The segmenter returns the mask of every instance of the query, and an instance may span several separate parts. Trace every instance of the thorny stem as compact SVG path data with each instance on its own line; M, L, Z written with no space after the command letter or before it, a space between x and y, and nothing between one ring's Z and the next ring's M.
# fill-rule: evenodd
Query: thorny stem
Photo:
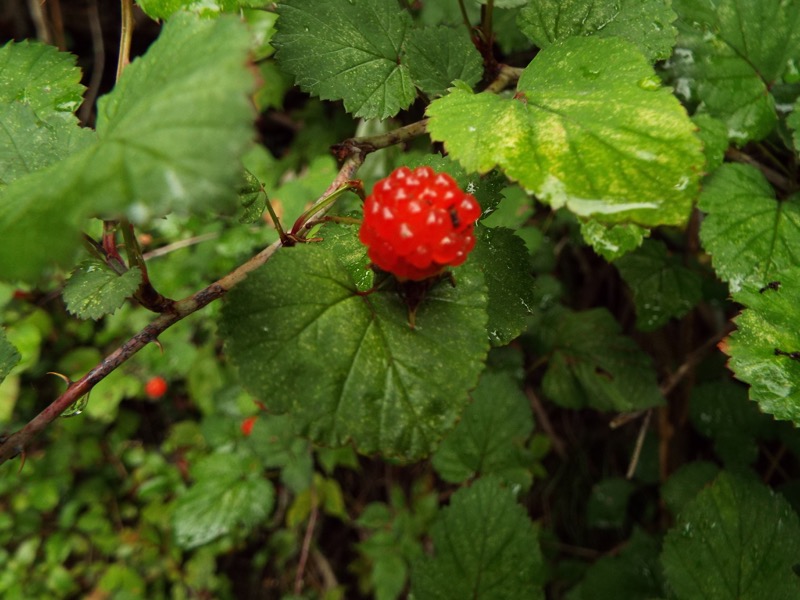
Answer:
M147 266L132 225L126 220L122 220L121 225L129 267L139 267L142 277L142 281L134 296L145 308L157 313L167 312L171 310L175 302L159 293L153 286L150 281Z
M278 240L220 279L186 298L173 303L171 312L162 313L143 329L105 358L85 375L70 385L65 392L44 409L20 430L0 439L0 464L21 454L29 443L74 402L90 392L93 387L148 344L157 341L158 336L171 326L221 297L233 287L245 279L248 274L268 261L283 244ZM344 163L328 189L315 204L325 201L331 193L353 178L363 162L365 154L357 149ZM323 214L318 214L315 218L322 218Z
M303 577L308 558L314 531L319 512L319 502L315 487L313 484L310 489L311 497L311 511L303 541L295 579L294 590L294 595L300 595L303 587Z

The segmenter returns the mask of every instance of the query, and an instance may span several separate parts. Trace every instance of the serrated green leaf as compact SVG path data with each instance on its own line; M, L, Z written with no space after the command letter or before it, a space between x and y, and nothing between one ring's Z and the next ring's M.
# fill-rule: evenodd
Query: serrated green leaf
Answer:
M776 200L773 188L762 174L753 167L741 164L724 164L706 181L698 206L707 214L702 223L700 237L704 248L712 257L712 264L718 276L729 283L732 293L747 285L761 287L778 277L784 269L800 263L800 194L782 201Z
M529 402L519 388L518 382L509 374L485 372L472 396L473 402L468 405L459 423L442 443L432 458L433 467L446 482L459 483L479 475L495 474L509 482L531 484L530 461L526 461L522 449L533 428L533 421Z
M636 528L618 554L604 556L591 565L581 585L580 594L573 600L653 600L661 596L663 583L659 561L660 541Z
M507 344L525 329L535 301L534 297L533 280L531 276L529 254L523 240L514 234L512 230L504 228L487 228L478 226L476 230L477 243L469 258L483 271L488 291L488 306L489 322L487 327L490 341L494 347Z
M539 48L544 48L569 37L595 35L601 37L619 37L635 44L651 61L668 58L675 43L677 32L672 25L677 16L665 0L541 0L527 4L521 11L517 21L520 28Z
M345 109L358 117L383 119L392 116L412 103L416 94L408 69L399 59L411 24L410 16L393 0L289 0L279 5L278 31L272 42L277 49L276 58L283 69L294 75L297 85L324 100L343 100Z
M621 334L619 324L606 309L594 309L583 312L561 311L542 321L534 334L540 342L540 352L550 354L548 369L543 380L543 392L552 400L560 405L572 408L592 407L598 410L623 412L643 409L663 404L651 359L628 337Z
M466 598L485 600L507 600L511 598L543 599L543 562L536 531L524 510L515 500L511 491L500 486L497 478L485 477L476 481L471 487L461 489L453 495L450 505L441 511L430 531L435 555L419 560L414 566L411 580L413 596L432 600L462 600Z
M43 121L37 116L32 107L18 102L7 104L0 104L0 194L6 185L24 175L46 167L64 158L89 145L95 138L92 130L79 127L76 118L51 117L48 121Z
M177 499L172 518L176 542L184 549L190 549L203 545L240 527L251 528L267 517L272 511L275 493L272 484L255 469L252 459L240 454L218 453L201 459L191 472L195 482L186 492Z
M260 220L263 213L269 200L263 185L250 171L245 170L242 182L237 190L243 211L238 221L243 224L255 223Z
M289 412L303 433L324 444L340 445L351 439L362 453L380 452L410 460L426 455L453 426L466 401L469 388L474 387L489 345L486 336L486 294L481 273L467 264L455 271L456 288L443 281L429 291L416 313L416 329L409 328L407 308L395 291L388 289L360 296L347 268L324 246L308 244L282 251L233 290L224 305L221 329L230 357L238 367L244 385L277 413Z
M750 399L758 402L762 411L778 418L800 424L800 361L786 355L776 354L776 351L789 354L800 351L800 333L796 325L799 319L797 300L800 289L800 267L794 267L780 272L780 281L778 289L765 288L762 294L757 288L748 287L734 294L734 300L748 307L734 320L738 329L731 334L723 348L730 357L728 365L738 379L750 384Z
M720 474L720 467L713 463L706 461L694 461L685 464L672 474L662 487L661 496L668 509L676 516L683 511L684 507L696 497L698 493Z
M710 487L700 492L696 498L684 508L676 524L668 533L664 541L662 560L667 580L678 599L729 600L789 600L800 597L800 578L792 571L800 554L800 523L786 500L755 480L723 472Z
M430 96L439 96L444 94L453 81L460 80L471 86L480 81L483 71L483 61L480 54L471 42L467 33L463 28L455 29L443 26L411 30L405 49L406 60L411 78L420 89Z
M587 221L581 221L581 234L585 242L591 246L595 252L610 262L615 260L638 248L642 243L645 237L649 237L650 230L631 224L619 225L606 225L596 220L592 219Z
M7 338L4 330L0 327L0 382L2 382L15 366L19 363L21 356L17 349Z
M614 263L620 274L632 292L637 315L636 326L641 331L653 331L664 325L672 318L681 317L694 307L702 298L702 282L699 274L686 268L678 257L668 256L666 245L661 241L647 240L641 248L622 257Z
M277 468L281 469L281 481L296 494L309 489L314 471L310 445L307 440L300 438L294 430L291 418L287 415L276 415L264 414L259 416L248 438L248 445L261 460L264 468L271 469Z
M80 84L81 72L76 66L76 56L65 52L59 52L57 48L36 42L26 41L18 43L12 41L0 48L0 103L6 104L15 102L30 106L39 119L46 120L56 114L71 115L80 105L85 87Z
M171 18L145 56L132 62L110 95L100 99L97 123L98 142L49 167L20 178L6 188L0 200L0 278L34 280L48 263L68 264L79 245L79 228L88 214L126 215L136 222L177 209L207 210L232 202L240 169L238 160L252 138L252 108L247 96L253 81L245 63L249 39L243 25L234 17L203 21L186 13Z
M573 212L610 222L635 222L643 225L680 224L687 219L704 161L693 124L670 91L661 87L649 64L635 48L619 39L571 38L541 51L520 77L518 98L509 99L486 93L474 94L458 89L428 105L429 131L434 140L443 141L450 154L469 171L487 172L497 164L510 177L556 208L566 205Z
M87 260L80 264L72 273L63 291L63 297L69 312L82 319L97 319L114 312L121 306L123 302L137 290L142 280L142 273L138 267L134 267L120 275L98 260Z
M725 152L728 147L728 138L727 127L724 122L705 113L702 113L693 115L692 120L698 127L697 134L703 144L706 161L705 173L711 173L719 167L724 161Z
M675 0L673 6L678 15L679 38L669 67L677 93L693 103L701 102L705 111L726 122L729 138L738 144L764 138L776 124L775 102L769 90L786 69L789 59L800 55L800 3L795 0L763 0L759 2L740 2L736 0Z

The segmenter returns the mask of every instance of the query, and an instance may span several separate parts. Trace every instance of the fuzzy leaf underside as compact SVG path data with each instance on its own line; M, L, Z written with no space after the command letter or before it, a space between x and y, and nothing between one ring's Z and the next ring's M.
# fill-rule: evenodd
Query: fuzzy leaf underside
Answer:
M510 598L543 599L542 581L543 563L537 533L523 508L515 500L511 490L502 487L496 477L483 477L474 482L471 487L461 489L454 494L448 507L442 510L430 531L435 555L417 561L412 572L412 590L415 597L442 600L473 598L484 600L506 600Z
M175 210L207 210L232 205L240 169L237 161L251 142L253 112L248 97L254 81L245 64L250 39L244 26L234 16L205 21L186 13L171 18L147 53L130 64L112 92L98 102L97 141L55 163L20 177L5 188L0 200L0 278L34 280L48 263L69 264L80 244L79 230L89 215L130 218L134 223Z
M487 93L475 94L460 88L428 105L428 129L433 140L444 142L448 152L468 170L484 173L498 165L506 174L555 208L564 206L580 216L590 216L607 223L633 222L646 226L685 223L697 192L704 159L694 125L673 95L661 85L645 58L632 46L620 39L570 38L541 51L523 73L519 81L517 98L510 99Z
M784 269L800 264L800 195L796 194L785 200L778 200L772 187L761 172L752 166L740 164L724 164L706 181L698 205L706 214L701 227L700 237L704 248L712 257L712 264L718 276L729 283L732 292L737 292L745 286L761 287L778 278Z
M278 5L279 18L273 44L277 49L276 58L283 69L294 76L298 86L324 100L343 100L345 109L357 117L383 119L392 116L412 103L417 94L407 66L399 60L411 25L410 16L393 0L289 0Z
M668 58L675 42L677 32L672 25L677 16L665 0L537 0L523 8L517 21L520 28L539 48L545 48L568 37L594 35L602 37L620 37L635 44L651 61Z
M276 413L289 412L303 434L324 445L339 445L351 440L362 453L380 453L412 461L427 455L454 425L467 400L467 393L477 382L488 347L486 332L486 294L482 274L468 264L455 270L456 288L444 280L429 291L416 312L416 329L409 327L407 308L395 291L388 289L361 296L348 269L326 247L308 244L282 251L231 292L223 310L221 329L230 358L238 366L244 385Z
M790 600L800 597L800 579L793 571L800 553L800 527L797 516L784 498L755 480L723 472L711 486L703 490L683 508L677 522L665 538L661 559L668 583L679 599L702 598L706 600Z
M777 289L752 287L748 286L734 294L734 299L746 307L734 320L737 328L722 347L730 357L728 365L738 379L750 384L749 397L758 403L762 411L783 420L789 420L800 426L800 361L785 354L800 352L800 336L797 325L800 314L797 303L800 292L800 266L781 270Z

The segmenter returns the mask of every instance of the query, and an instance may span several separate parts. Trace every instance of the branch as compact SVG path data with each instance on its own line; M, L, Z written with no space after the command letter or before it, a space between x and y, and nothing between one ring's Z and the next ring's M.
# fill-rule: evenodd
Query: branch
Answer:
M223 296L229 290L246 278L249 273L266 263L283 244L279 241L274 243L217 281L189 296L174 303L171 311L162 314L103 360L80 379L70 384L66 391L43 410L20 430L7 437L0 438L0 465L21 454L29 443L74 402L90 392L92 388L149 343L156 341L159 335L176 323ZM365 154L356 150L344 163L333 182L316 203L324 201L330 193L341 187L343 183L352 179L364 160Z

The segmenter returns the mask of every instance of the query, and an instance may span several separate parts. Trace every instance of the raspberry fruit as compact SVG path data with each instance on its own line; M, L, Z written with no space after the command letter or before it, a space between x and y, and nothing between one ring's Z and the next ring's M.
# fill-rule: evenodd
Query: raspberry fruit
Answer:
M480 206L473 196L462 191L451 177L445 173L436 173L431 167L423 166L412 170L402 166L376 184L364 204L364 216L359 233L360 240L367 246L369 258L375 266L394 275L400 280L420 281L438 275L448 266L457 266L463 263L474 246L474 224L481 213Z
M155 376L148 380L145 385L145 392L148 397L152 399L157 399L163 396L167 392L168 386L167 382L161 376Z

